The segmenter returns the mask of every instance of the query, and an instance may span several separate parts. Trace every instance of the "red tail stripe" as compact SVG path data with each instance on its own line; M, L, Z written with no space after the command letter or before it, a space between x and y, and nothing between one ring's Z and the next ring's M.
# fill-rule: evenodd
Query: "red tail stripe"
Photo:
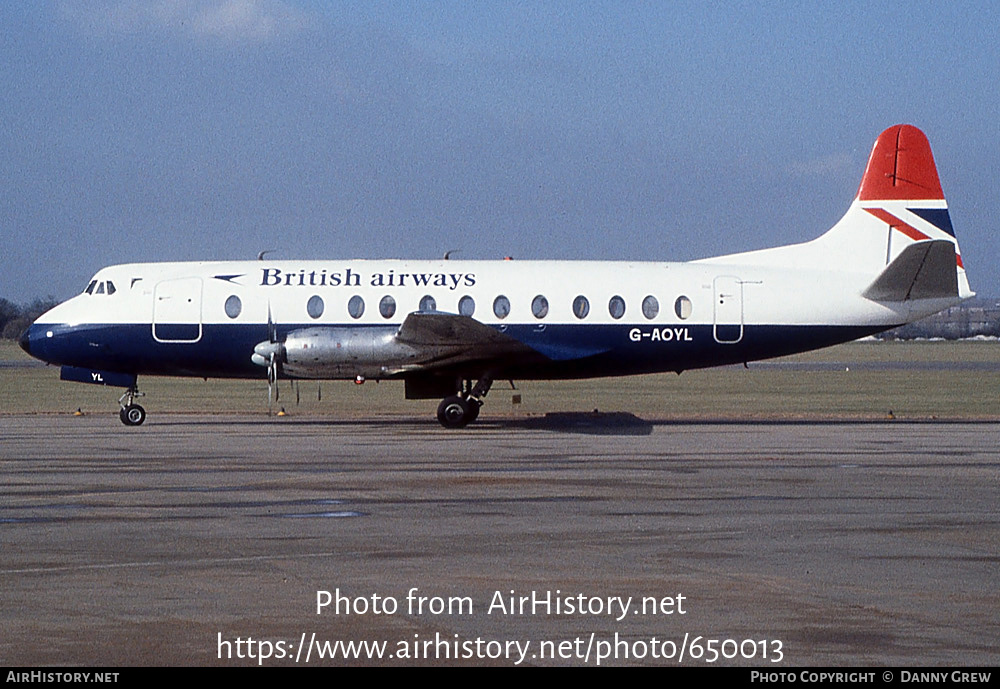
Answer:
M915 228L882 208L865 208L864 210L916 241L932 239L930 236ZM956 247L956 260L958 267L964 268L961 257Z

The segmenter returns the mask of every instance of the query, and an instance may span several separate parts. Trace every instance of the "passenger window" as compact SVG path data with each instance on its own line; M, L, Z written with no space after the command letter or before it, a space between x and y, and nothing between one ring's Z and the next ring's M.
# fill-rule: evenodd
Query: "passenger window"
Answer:
M626 307L624 299L620 296L615 295L609 300L609 313L613 319L621 319L625 313Z
M576 297L573 303L573 314L579 319L585 318L589 313L589 302L585 296L581 295Z
M675 302L674 309L678 318L683 319L689 318L692 312L692 302L687 296L679 296Z
M642 312L645 318L652 320L658 315L659 308L658 301L654 296L650 295L645 297L642 303Z
M436 301L431 295L426 295L422 297L419 303L419 311L436 311Z
M381 300L379 306L380 314L385 318L390 318L396 313L396 303L393 297L386 295Z
M493 309L495 316L499 319L504 319L510 314L510 304L509 299L505 296L501 295L496 297L493 304Z
M466 295L461 298L458 305L459 315L471 317L475 311L475 304L474 299L470 296Z
M314 319L321 317L325 309L325 305L323 300L319 295L314 295L307 301L307 312L310 317Z
M364 299L358 295L353 295L348 303L348 313L352 318L357 319L363 315L365 308Z
M532 301L531 307L533 315L538 319L542 319L547 315L549 307L547 299L542 295L537 295Z
M240 315L242 308L241 300L237 295L232 295L227 298L224 306L225 312L229 318L234 319Z

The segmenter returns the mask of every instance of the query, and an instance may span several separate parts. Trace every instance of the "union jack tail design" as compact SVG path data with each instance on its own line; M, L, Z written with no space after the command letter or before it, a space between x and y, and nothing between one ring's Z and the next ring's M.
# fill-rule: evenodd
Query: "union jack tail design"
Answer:
M864 294L879 301L900 301L951 295L965 298L973 295L968 283L961 254L928 139L922 131L910 125L901 124L886 129L876 140L856 197L845 217L818 241L817 245L829 251L828 260L835 260L862 272L879 272L878 280Z
M956 301L972 296L958 243L929 143L923 132L910 125L895 125L881 133L875 143L856 196L844 216L828 231L813 241L701 260L700 263L777 267L795 266L801 270L840 274L840 284L854 288L866 299L886 305L902 314L921 312L933 313Z

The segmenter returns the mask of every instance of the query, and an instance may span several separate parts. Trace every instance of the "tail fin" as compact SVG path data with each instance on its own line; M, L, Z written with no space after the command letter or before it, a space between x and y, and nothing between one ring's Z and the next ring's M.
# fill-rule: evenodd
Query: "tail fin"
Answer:
M922 131L910 125L896 125L884 131L876 140L857 195L859 201L899 200L935 200L944 202L944 195L928 140Z
M911 265L915 256L933 257L936 267L929 273L940 277L916 292L906 291L907 299L917 299L919 293L943 295L958 290L956 296L972 296L937 170L928 140L922 131L910 125L896 125L884 131L876 140L855 201L847 215L829 234L869 232L880 238L884 249L884 266L888 266L879 278L884 286L887 277L893 276L898 283L901 275L917 270ZM941 270L944 259L944 241L953 246L954 255L949 275ZM869 298L883 292L874 283L866 294ZM927 269L922 272L921 281L927 283ZM928 242L938 246L913 247ZM888 292L899 294L897 289Z
M839 271L868 298L877 301L907 301L950 297L967 298L972 296L929 143L922 131L910 125L895 125L881 133L875 143L857 194L846 214L826 233L810 242L700 260L700 263L789 266L820 271ZM916 244L928 242L935 246L908 249Z

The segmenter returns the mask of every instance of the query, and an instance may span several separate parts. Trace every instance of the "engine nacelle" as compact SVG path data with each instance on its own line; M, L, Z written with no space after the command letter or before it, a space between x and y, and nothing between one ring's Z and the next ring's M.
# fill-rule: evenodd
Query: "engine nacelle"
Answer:
M289 332L283 344L282 371L288 375L304 378L354 378L358 376L376 378L416 363L428 354L396 340L396 327L317 327L297 330Z

